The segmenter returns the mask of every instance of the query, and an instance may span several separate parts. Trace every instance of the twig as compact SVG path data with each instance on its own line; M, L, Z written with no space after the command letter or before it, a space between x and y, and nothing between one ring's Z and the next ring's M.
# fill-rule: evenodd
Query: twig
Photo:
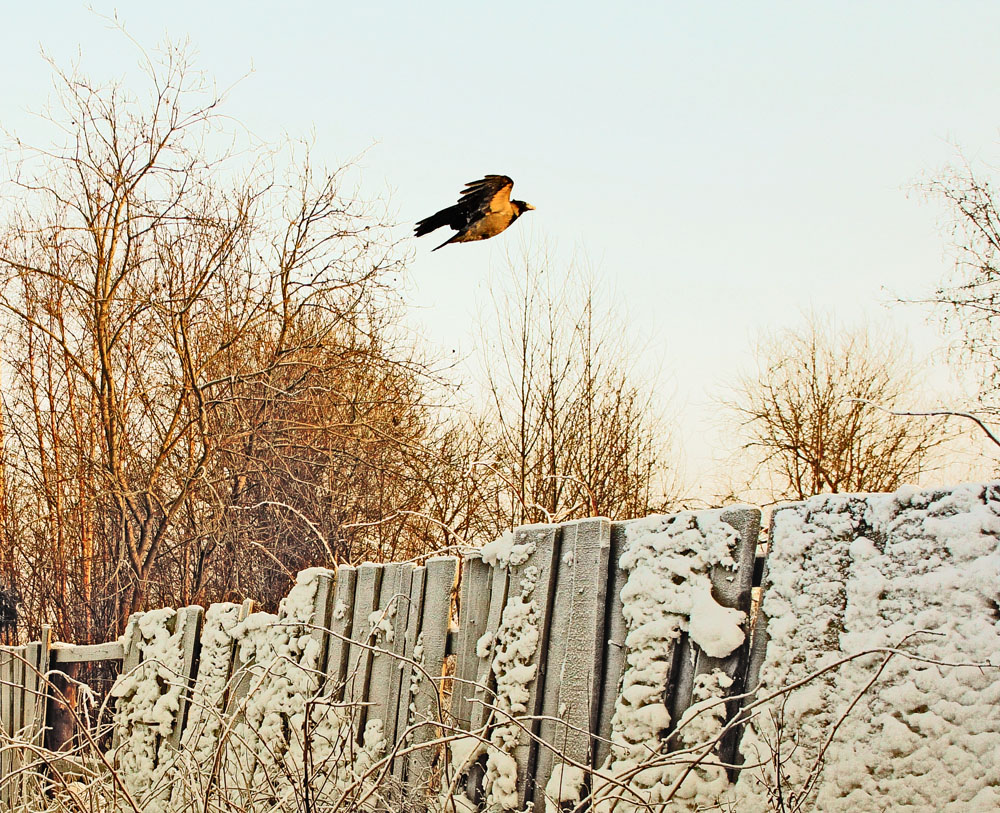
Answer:
M866 405L891 415L901 417L959 417L973 421L986 435L992 443L1000 447L1000 438L992 432L985 422L973 413L953 410L907 411L893 410L866 399L860 398L849 398L845 400Z

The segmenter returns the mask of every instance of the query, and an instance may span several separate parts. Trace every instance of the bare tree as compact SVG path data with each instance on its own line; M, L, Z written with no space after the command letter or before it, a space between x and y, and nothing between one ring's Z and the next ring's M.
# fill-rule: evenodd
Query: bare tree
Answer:
M812 316L801 331L786 330L761 336L756 346L757 370L741 377L725 406L737 418L753 468L752 479L775 499L802 499L821 492L891 491L929 469L934 451L948 439L940 421L917 422L888 412L917 396L913 359L901 340L875 334L866 327L838 332L834 324Z
M472 420L450 421L445 387L400 328L401 303L389 282L403 267L377 207L361 202L343 170L315 166L307 150L258 144L221 113L222 100L192 67L184 50L168 45L156 60L143 56L146 92L137 96L121 83L98 85L78 73L55 70L58 96L51 120L60 134L51 148L16 147L0 220L0 572L4 588L24 601L25 635L50 622L63 639L84 642L120 633L129 612L148 606L241 598L277 601L299 568L345 561L410 558L444 545L486 537L522 521L596 514L634 516L662 503L664 440L651 393L635 383L615 319L596 311L593 288L547 284L549 269L526 264L519 289L497 295L499 331L484 338L490 405Z
M468 460L471 506L469 513L478 523L477 533L485 537L520 523L599 515L617 518L640 516L668 504L668 435L647 380L638 380L634 348L628 343L621 318L611 308L601 310L593 283L574 267L559 271L546 256L528 256L509 262L503 274L504 286L491 289L491 315L483 321L479 350L485 385L486 405L469 428L475 440L475 455Z
M313 534L324 505L340 504L334 527L414 498L406 449L419 446L422 424L421 368L411 352L388 353L392 295L384 280L400 268L377 211L341 189L346 171L318 169L305 154L281 160L273 148L242 137L220 112L220 100L181 49L167 45L158 60L145 60L147 95L137 97L120 84L100 86L75 73L56 72L59 105L53 119L66 139L50 149L21 148L0 238L0 306L3 328L3 568L10 573L35 625L51 621L59 635L81 641L118 632L129 612L153 602L211 600L245 587L233 565L247 566L250 549L283 572L305 563L331 563L371 545L373 534L348 540L327 521ZM375 542L390 545L385 528Z
M957 329L959 356L971 366L975 378L980 382L978 406L965 412L952 413L976 423L992 442L998 445L996 424L1000 417L1000 212L997 205L997 193L990 180L977 174L967 161L958 166L948 169L924 188L928 194L945 202L951 216L952 242L955 253L955 269L951 279L937 290L931 300L940 307L946 325Z
M252 595L258 600L277 600L295 571L314 564L408 559L440 544L440 535L428 532L419 518L427 503L428 468L438 464L434 446L435 409L424 392L430 382L423 362L415 357L391 358L378 335L351 332L340 341L300 350L286 358L283 370L266 387L253 381L231 404L240 414L223 416L244 431L217 433L233 440L219 453L215 487L226 492L207 504L202 515L191 519L191 530L200 534L199 550L211 552L236 565L230 569L198 569L197 577L216 583L213 594Z

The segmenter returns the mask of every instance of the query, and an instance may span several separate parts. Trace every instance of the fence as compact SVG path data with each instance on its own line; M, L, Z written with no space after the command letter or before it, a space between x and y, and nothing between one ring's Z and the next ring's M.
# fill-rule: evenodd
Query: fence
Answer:
M526 527L468 557L434 557L421 566L396 563L304 571L275 616L231 604L158 610L133 616L122 641L98 648L53 648L53 667L68 659L122 658L122 676L113 690L116 701L113 762L129 779L135 799L156 796L157 774L180 751L207 756L217 753L220 737L229 732L234 742L274 736L269 748L282 758L304 747L300 731L307 716L314 736L324 726L309 698L339 711L335 728L350 731L337 760L357 766L359 755L375 760L389 754L386 769L408 797L416 797L442 770L462 773L450 778L460 792L475 801L539 803L559 764L598 767L610 758L620 681L625 671L629 627L622 598L629 572L619 566L630 524L597 519L557 525ZM747 626L760 512L742 509L678 515L667 520L685 540L689 576L698 572L722 607L741 614L743 643L721 657L708 655L686 634L677 612L676 635L663 642L672 650L661 654L664 684L650 689L677 722L690 704L700 676L722 669L730 678L730 694L743 691L749 648ZM438 742L469 732L475 741L449 750L451 758L444 767ZM3 716L7 734L42 721L36 704L32 718ZM704 541L709 532L725 537L714 562L706 557ZM716 749L723 762L731 762L736 740L730 736ZM24 669L5 681L19 695ZM450 685L450 701L443 709L441 687ZM455 759L463 749L467 758L486 750L484 759Z
M817 498L775 513L758 630L751 636L749 618L760 513L755 509L694 512L617 524L602 519L525 527L465 558L304 571L276 615L254 612L248 603L156 610L134 616L122 641L96 647L11 648L1 669L3 735L22 727L18 747L4 747L0 787L8 802L26 794L25 779L43 773L29 743L42 722L31 675L70 660L122 658L122 674L114 688L113 746L98 753L100 769L118 777L112 796L128 809L303 810L526 810L686 810L736 799L747 809L883 809L906 803L919 810L998 809L1000 769L982 769L983 742L1000 749L1000 679L991 658L1000 648L996 585L1000 548L1000 489L994 485L886 495ZM894 724L925 732L919 743L920 770L889 771L906 737ZM837 753L837 771L824 779L824 755ZM45 779L58 795L66 777ZM933 764L935 783L922 780Z

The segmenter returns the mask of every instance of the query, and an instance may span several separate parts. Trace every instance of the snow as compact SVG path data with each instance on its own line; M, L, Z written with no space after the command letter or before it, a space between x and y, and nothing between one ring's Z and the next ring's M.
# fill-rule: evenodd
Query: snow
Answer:
M707 654L720 658L729 655L745 641L743 613L720 606L712 596L710 574L716 567L736 568L732 553L740 538L736 529L721 520L720 510L652 517L628 524L625 550L618 564L629 573L621 594L628 632L626 638L626 666L612 721L612 753L594 777L594 811L622 813L649 809L694 809L715 800L728 786L725 770L712 762L711 751L726 719L721 701L733 681L719 669L696 676L692 709L678 722L676 738L682 750L676 759L663 753L662 735L671 722L664 695L675 647L683 632Z
M740 746L747 763L737 785L736 804L766 811L775 786L772 757L780 747L785 799L804 798L803 810L991 811L1000 809L1000 637L1000 484L962 486L948 491L924 491L908 488L890 495L816 497L776 515L763 609L769 617L769 636L758 697L764 697L842 659L851 658L787 695L779 695L759 709ZM993 666L940 665L991 662ZM889 647L911 654L889 656Z
M491 630L487 630L477 641L476 646L476 656L481 659L489 657L494 641L495 635Z
M721 606L712 597L710 584L700 582L692 587L691 605L689 611L688 632L691 640L703 651L711 657L724 658L741 646L746 638L741 625L747 620L744 612Z
M491 566L508 568L520 566L536 551L538 534L543 534L548 526L542 525L530 525L518 528L516 537L514 531L508 531L495 540L482 546L481 551L482 560Z
M560 813L564 805L576 805L581 802L585 789L585 771L579 767L559 762L554 768L544 790L545 802L545 813Z
M363 736L363 743L355 761L354 768L356 776L367 777L372 768L383 754L387 745L383 730L383 722L377 718L367 721Z
M586 802L588 777L595 813L721 809L777 810L775 764L780 763L782 804L803 811L995 811L1000 807L1000 483L934 491L906 489L890 495L821 496L776 512L763 605L769 636L754 715L740 745L745 767L734 787L714 755L733 679L713 661L694 675L691 706L672 721L664 697L677 642L685 635L707 657L724 660L745 643L746 617L716 601L711 577L732 568L738 535L717 510L652 517L628 524L620 566L628 573L621 595L626 632L624 670L612 721L610 758L592 774L558 760L535 805L549 813ZM254 613L239 623L237 604L214 605L206 612L195 695L179 752L168 741L181 704L186 613L167 609L133 615L121 642L142 661L113 686L120 740L110 756L140 809L156 812L192 807L193 798L177 779L214 763L234 805L257 809L239 788L268 787L271 809L292 809L305 760L305 731L311 732L310 773L318 804L349 809L360 793L382 804L377 785L389 747L380 719L369 719L361 732L358 708L319 695L320 644L312 622L318 587L330 571L314 568L302 572L276 614ZM498 630L487 630L476 643L476 656L488 659L496 686L497 725L451 743L448 765L455 776L486 752L485 803L492 812L519 809L518 761L529 742L517 719L531 713L531 688L538 672L540 571L532 564L540 527L505 535L483 549L484 561L509 571L512 580ZM358 618L383 641L390 641L392 610ZM409 679L410 723L423 676L413 669ZM226 685L233 650L243 669L240 686ZM228 695L240 711L225 724L221 706ZM412 659L423 663L423 640L417 639Z
M455 738L449 744L450 759L449 764L452 777L461 776L485 750L485 744L479 737L468 735Z
M496 704L500 712L500 722L490 734L485 780L486 804L489 809L515 810L519 803L516 751L521 746L522 728L511 718L528 713L529 687L537 672L537 662L533 662L540 639L538 604L533 597L539 574L537 567L529 565L511 572L511 593L503 610L500 627L493 638L494 652L491 668L496 681ZM509 569L522 567L536 548L535 529L518 531L518 538L526 541L516 542L514 535L502 537L497 547L488 552L484 549L483 558ZM477 644L477 652L490 653L484 635Z
M162 781L171 761L174 750L169 741L179 709L184 682L184 638L191 615L167 608L132 615L121 642L128 645L126 652L138 650L141 660L135 668L121 675L112 687L111 694L117 701L114 722L119 735L118 745L109 756L132 797L144 800L144 809L154 813L168 810L169 788Z
M419 693L424 674L423 668L425 660L424 656L425 652L422 633L417 637L412 654L412 659L417 668L411 669L409 688L409 697L402 699L408 703L407 726L408 732L415 722L417 713L416 698ZM413 738L411 733L406 733L406 745Z
M479 806L465 795L461 786L461 781L464 775L485 751L486 743L479 737L470 735L456 737L447 743L448 760L436 804L427 806L426 810L432 810L436 813L479 813Z
M368 619L368 623L371 630L374 634L373 643L380 643L378 642L390 643L393 641L394 631L393 620L395 616L398 605L394 602L387 609L378 609L369 614Z

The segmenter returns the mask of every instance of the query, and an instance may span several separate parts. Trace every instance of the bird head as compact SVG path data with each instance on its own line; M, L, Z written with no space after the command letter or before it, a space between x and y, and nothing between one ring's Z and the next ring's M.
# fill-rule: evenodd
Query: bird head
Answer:
M537 208L530 204L523 201L517 200L512 200L511 203L518 215L519 216L528 210L533 210Z

